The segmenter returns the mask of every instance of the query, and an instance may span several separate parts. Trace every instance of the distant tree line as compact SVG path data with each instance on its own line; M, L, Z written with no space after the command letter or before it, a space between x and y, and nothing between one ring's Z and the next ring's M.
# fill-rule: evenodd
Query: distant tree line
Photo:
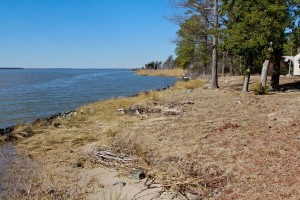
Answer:
M151 69L155 70L160 69L172 69L178 67L178 66L172 55L170 55L164 62L160 61L152 61L146 64L144 68L147 69Z
M156 70L157 69L161 69L162 62L160 61L152 61L146 64L145 65L145 69L151 69Z
M14 70L24 69L25 68L17 67L0 67L0 70L6 69L5 70L7 69Z

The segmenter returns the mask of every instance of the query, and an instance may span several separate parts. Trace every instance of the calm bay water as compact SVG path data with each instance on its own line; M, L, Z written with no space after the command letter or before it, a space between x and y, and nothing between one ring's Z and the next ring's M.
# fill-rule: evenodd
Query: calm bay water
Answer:
M121 96L126 96L133 95L141 91L160 88L171 85L175 82L175 78L159 77L154 77L136 76L131 70L117 69L25 69L23 70L0 70L0 128L4 128L20 122L28 122L40 117L46 117L52 114L72 110L81 105L104 99Z

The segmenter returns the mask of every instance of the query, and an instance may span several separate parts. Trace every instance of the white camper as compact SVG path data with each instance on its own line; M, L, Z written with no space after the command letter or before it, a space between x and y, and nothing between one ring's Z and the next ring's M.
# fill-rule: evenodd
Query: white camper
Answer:
M300 75L300 53L298 54L295 56L294 55L293 63L294 67L293 65L293 75Z

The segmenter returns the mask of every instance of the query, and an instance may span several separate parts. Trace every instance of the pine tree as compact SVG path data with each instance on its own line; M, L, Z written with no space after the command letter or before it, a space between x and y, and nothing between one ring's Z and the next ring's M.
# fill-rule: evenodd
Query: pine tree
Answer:
M279 87L280 65L280 60L283 53L283 46L286 36L286 30L294 25L298 11L299 1L269 0L262 1L258 0L244 1L246 0L224 0L222 9L224 17L227 18L227 37L224 42L227 49L236 55L242 56L245 58L247 66L250 70L253 65L254 61L259 60L261 64L266 58L271 58L274 63L273 73L271 83L272 88L276 91ZM273 51L270 51L270 42L273 42ZM250 72L248 72L248 79L250 75Z

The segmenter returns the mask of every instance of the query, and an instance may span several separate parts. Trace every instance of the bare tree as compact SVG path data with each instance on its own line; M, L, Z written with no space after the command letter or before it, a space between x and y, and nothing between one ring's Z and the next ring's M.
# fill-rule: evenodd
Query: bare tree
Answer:
M212 67L211 84L211 88L214 89L218 88L218 69L217 71L218 65L217 67L218 61L218 35L217 30L219 26L218 21L218 0L214 0L214 9L213 7L214 15L214 24L213 29L214 27L213 40L213 45L212 62Z
M170 19L174 23L180 26L182 30L188 31L188 35L193 36L186 39L197 47L195 53L194 57L191 62L193 66L199 65L202 67L197 70L201 70L204 75L208 70L209 64L212 57L211 53L213 48L213 43L212 39L214 30L213 17L213 12L211 6L211 0L171 0L171 5L176 9L180 9L185 11L184 14L174 14ZM190 24L185 22L189 21L187 20L195 19L195 15L198 22L198 26L187 26ZM180 38L176 41L177 45L181 43ZM202 73L197 73L200 75Z

